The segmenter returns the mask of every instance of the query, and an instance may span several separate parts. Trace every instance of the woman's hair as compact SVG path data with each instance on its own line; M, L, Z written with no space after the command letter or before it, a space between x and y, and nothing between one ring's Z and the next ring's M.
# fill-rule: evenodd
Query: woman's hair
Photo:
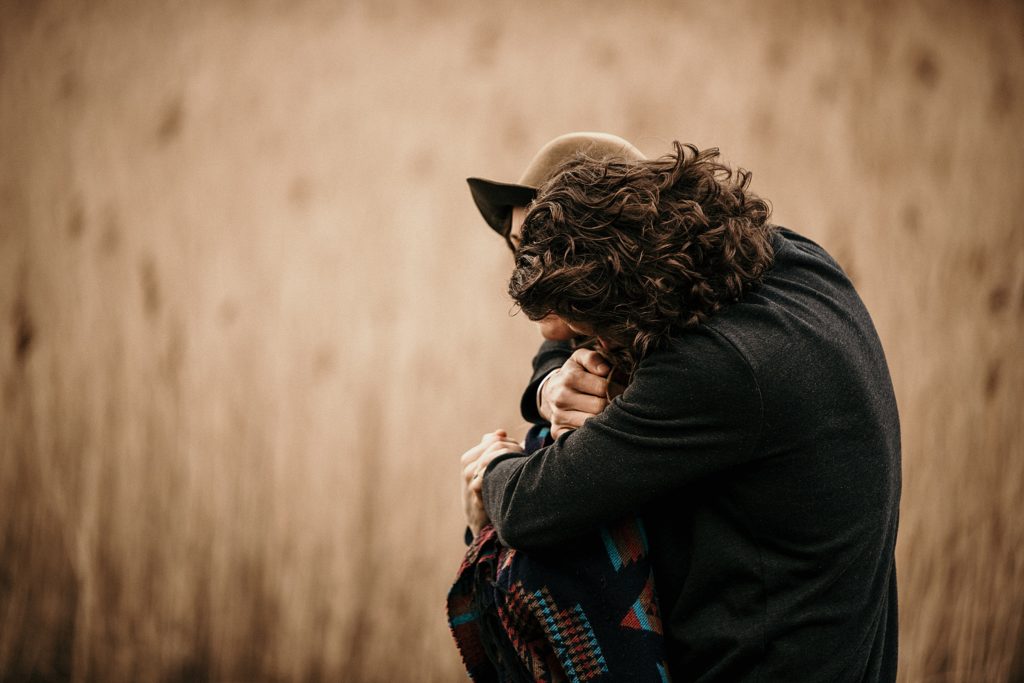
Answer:
M581 156L567 162L542 186L525 219L509 291L516 303L534 321L552 312L572 323L590 325L632 367L652 349L663 346L673 332L702 322L726 304L737 301L760 280L773 261L768 203L747 191L751 174L741 169L735 173L718 161L718 149L703 149L674 142L674 152L658 160L595 159Z

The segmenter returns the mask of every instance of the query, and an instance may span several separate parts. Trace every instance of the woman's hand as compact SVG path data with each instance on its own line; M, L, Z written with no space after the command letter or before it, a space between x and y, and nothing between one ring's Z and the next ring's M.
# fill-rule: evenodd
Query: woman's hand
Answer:
M560 369L554 371L541 387L541 394L539 398L539 413L551 423L551 438L557 438L563 433L579 427L588 419L602 412L608 404L607 400L609 365L606 359L598 351L582 348L576 350Z
M478 445L465 452L460 459L463 468L462 475L462 494L464 509L468 525L475 536L489 520L483 505L482 494L483 472L493 459L507 452L523 452L522 446L508 437L507 432L499 429L494 432L485 434Z

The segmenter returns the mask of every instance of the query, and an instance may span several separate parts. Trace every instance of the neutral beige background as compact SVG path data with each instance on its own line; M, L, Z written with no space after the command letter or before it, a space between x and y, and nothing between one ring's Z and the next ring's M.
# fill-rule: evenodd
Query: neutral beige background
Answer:
M904 493L898 557L901 595L901 675L905 681L1004 681L1024 679L1024 461L1022 333L1024 329L1024 11L1018 2L919 3L641 2L40 2L3 0L0 14L0 679L127 681L449 681L463 678L443 614L444 594L460 559L462 522L457 495L457 457L487 429L523 429L516 407L538 335L504 295L510 255L478 218L462 179L471 174L513 180L540 144L565 131L597 128L627 136L651 156L666 153L673 138L721 148L726 159L754 171L754 189L774 202L775 220L821 241L851 272L874 317L888 355L903 421Z

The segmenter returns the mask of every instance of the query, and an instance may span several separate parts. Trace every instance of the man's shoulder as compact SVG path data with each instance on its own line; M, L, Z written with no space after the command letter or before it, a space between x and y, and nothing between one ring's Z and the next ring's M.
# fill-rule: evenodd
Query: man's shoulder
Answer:
M730 340L749 358L771 350L773 345L789 345L797 338L814 341L840 333L844 327L873 328L870 318L851 280L834 258L817 242L787 228L777 227L773 236L775 259L761 282L740 300L729 304L709 318L705 325Z
M734 340L711 325L702 324L687 329L672 337L664 347L649 354L638 368L638 373L656 378L658 386L668 393L683 388L687 393L700 392L743 394L757 393L757 381L750 360L744 351Z
M817 286L834 287L854 292L852 282L835 258L819 243L804 235L786 227L776 226L773 237L773 247L775 251L774 263L765 276L765 281L769 286L781 279L798 278L796 279L811 278Z
M692 364L704 366L717 365L733 365L742 361L743 355L729 335L722 331L713 318L707 322L684 329L672 335L664 346L650 354L648 360L655 363Z
M629 387L614 403L621 410L650 421L691 428L695 425L717 424L725 420L738 438L752 446L760 429L763 412L761 392L755 374L744 356L728 339L706 326L697 326L675 336L664 346L648 354L638 366Z

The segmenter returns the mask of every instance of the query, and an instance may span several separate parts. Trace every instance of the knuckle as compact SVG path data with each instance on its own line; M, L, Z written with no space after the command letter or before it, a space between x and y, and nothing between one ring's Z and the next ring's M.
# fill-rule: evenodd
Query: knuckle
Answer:
M580 377L574 374L566 377L566 381L559 387L559 391L554 395L558 396L573 392L577 388L580 383Z
M585 371L581 371L578 375L573 378L572 392L575 393L586 392L587 388L589 387L594 376Z

